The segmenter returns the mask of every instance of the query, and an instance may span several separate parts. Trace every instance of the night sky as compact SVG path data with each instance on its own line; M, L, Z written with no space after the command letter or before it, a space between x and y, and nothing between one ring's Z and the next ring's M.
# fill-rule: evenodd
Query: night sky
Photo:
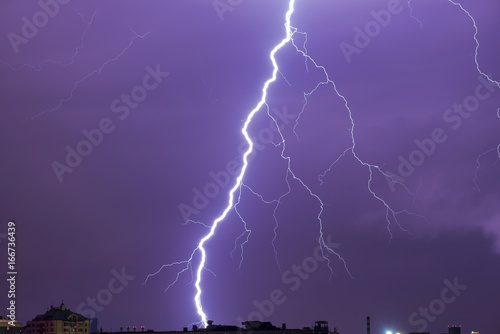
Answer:
M231 210L206 245L207 261L202 276L202 303L209 320L235 326L246 320L262 320L300 328L324 319L344 334L365 334L365 316L372 316L372 334L383 334L386 330L446 332L448 325L462 325L462 332L500 333L500 152L500 87L485 78L500 79L498 36L500 4L497 0L462 0L461 7L446 0L370 0L297 0L291 22L297 33L275 56L280 71L267 92L266 105L257 112L248 129L255 143L236 209ZM261 99L263 85L273 74L270 52L286 35L285 22L288 0L165 0L135 1L57 0L25 1L3 0L0 4L0 149L0 243L2 268L7 268L7 222L15 221L17 258L16 317L24 323L64 300L69 309L97 319L104 330L119 330L120 326L142 326L157 330L178 330L200 321L194 302L194 274L201 255L195 252L190 266L185 262L228 203L228 192L235 183L247 145L240 131L248 114ZM6 280L1 281L0 292L3 315L8 304ZM318 248L320 234L335 254ZM465 10L475 19L479 46L476 50L474 22ZM164 265L177 262L150 277Z

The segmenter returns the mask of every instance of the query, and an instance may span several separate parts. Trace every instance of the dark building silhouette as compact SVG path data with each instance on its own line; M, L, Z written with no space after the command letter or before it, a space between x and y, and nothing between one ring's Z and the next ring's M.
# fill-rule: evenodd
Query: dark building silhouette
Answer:
M22 328L22 324L20 322L9 320L11 319L7 318L0 317L0 334L20 334Z
M461 334L461 326L457 326L453 325L454 326L448 326L448 334Z
M210 319L206 328L199 328L195 325L192 326L192 330L190 330L186 327L181 331L159 331L147 330L146 333L165 334L222 334L253 334L251 333L260 334L339 334L335 327L332 333L329 329L328 322L326 321L316 321L314 327L305 327L301 329L288 329L285 323L280 327L276 327L269 322L255 321L250 321L242 322L243 327L227 325L214 325ZM128 326L126 331L122 327L119 332L105 332L101 330L100 333L105 334L117 334L125 332L130 332L130 328ZM143 327L140 332L144 331Z
M63 303L58 307L51 306L49 310L43 314L37 316L32 320L27 322L26 326L22 329L22 333L27 334L90 334L90 320L82 315L71 311Z

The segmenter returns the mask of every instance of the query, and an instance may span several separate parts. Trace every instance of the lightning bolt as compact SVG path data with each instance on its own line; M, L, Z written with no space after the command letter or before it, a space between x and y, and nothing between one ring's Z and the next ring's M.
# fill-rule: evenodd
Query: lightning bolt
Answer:
M492 83L495 83L500 89L500 84L499 82L492 79L481 70L480 67L478 59L478 52L480 45L480 44L477 38L478 32L478 28L476 22L474 18L461 4L456 2L453 0L447 0L454 5L459 7L470 19L472 21L474 28L474 33L473 38L475 42L476 46L475 47L475 54L474 59L476 66L477 71L489 81Z
M342 261L347 272L352 279L353 277L349 271L346 261L336 252L332 249L328 247L324 239L322 215L324 210L324 204L319 196L313 192L309 186L300 178L296 175L291 166L291 157L286 155L286 142L282 132L274 116L269 112L269 107L265 102L265 96L262 100L267 108L267 114L274 122L281 138L281 142L275 145L275 147L282 146L281 154L281 158L287 161L287 167L285 179L287 186L287 191L282 194L279 198L272 200L267 200L248 186L244 184L240 184L251 191L252 194L260 198L263 203L270 204L274 203L273 217L275 222L274 233L274 237L272 240L272 245L278 267L281 273L281 268L278 257L278 253L275 244L276 239L278 235L277 231L279 227L279 222L276 215L282 201L291 191L290 178L296 180L304 189L308 191L309 195L317 200L319 207L317 218L319 225L319 236L318 241L320 248L330 270L330 279L333 275L333 270L330 264L330 259L326 257L325 252L329 252L336 255L340 261ZM308 60L312 60L315 66L318 67L316 63L307 54L307 34L299 31L290 26L288 21L290 39L296 50L304 54L304 64L308 72ZM244 230L240 236L235 240L235 247L231 253L233 254L237 247L238 240L246 235L245 241L240 245L241 251L240 268L243 260L244 247L247 242L251 232L247 227L246 222L237 209L241 199L241 186L238 201L235 206L235 211L242 221L244 225ZM298 117L304 112L308 97L313 94L320 85L327 84L333 81L329 80L321 82L309 93L304 93L305 102L301 111ZM303 35L305 39L302 46L305 51L300 51L296 45L293 38L294 34L299 34ZM295 128L299 125L296 120L293 130L298 140L298 135ZM281 73L285 81L290 84L283 75L277 68L275 63L275 70Z
M343 152L325 172L318 177L321 183L326 175L340 159L349 153L362 165L368 168L369 176L367 187L372 196L383 204L386 209L387 228L392 238L392 234L390 228L392 219L402 231L409 232L400 225L397 216L403 213L424 218L406 210L395 210L372 189L373 173L375 171L401 185L409 192L408 188L383 171L380 167L363 161L355 152L356 145L354 132L355 126L353 115L347 100L339 91L334 81L330 79L325 67L318 65L314 59L308 55L307 46L307 34L299 31L291 25L291 16L294 11L295 0L290 0L288 10L285 16L285 23L286 37L272 49L269 56L273 66L272 76L263 84L261 99L249 113L245 121L241 132L248 144L248 148L242 157L243 165L234 185L228 193L228 202L220 216L213 220L208 233L202 238L187 260L176 262L163 266L156 272L147 276L145 284L150 277L157 275L164 268L183 264L183 269L177 273L175 280L168 285L167 290L177 282L181 274L192 269L195 255L199 254L200 258L195 274L195 283L196 293L194 299L195 305L202 325L207 327L207 318L202 305L202 275L207 259L207 252L204 245L214 236L218 226L233 209L243 223L244 231L236 238L232 256L238 247L239 240L244 239L240 246L241 252L240 267L243 260L244 246L248 243L251 232L245 220L238 210L238 206L241 202L242 190L246 189L259 198L264 204L275 204L273 215L275 220L274 237L272 241L276 261L280 270L277 251L275 245L279 224L276 215L278 209L283 200L291 191L290 181L293 180L297 182L317 201L319 209L316 218L319 225L319 235L318 242L323 256L326 260L332 277L333 273L330 260L326 255L327 252L334 254L342 262L347 273L353 278L344 259L326 244L324 237L322 216L324 211L324 204L320 197L299 177L295 173L292 168L292 158L286 154L286 141L276 119L270 112L266 100L270 84L276 81L278 72L283 77L284 81L290 84L279 70L275 57L276 53L291 41L296 51L303 55L305 68L309 72L309 63L313 64L316 68L322 70L325 76L324 80L320 82L309 92L304 92L304 103L301 111L294 125L293 131L298 140L297 129L300 117L306 108L308 100L321 85L331 85L338 97L342 99L347 110L351 123L349 130L351 138L351 146L346 148ZM285 178L288 188L278 199L267 200L243 182L248 165L248 157L252 151L254 146L247 130L255 114L265 105L268 115L274 122L282 141L274 146L281 146L281 158L287 162L287 166ZM301 49L297 46L293 38L296 33L304 36L304 42Z
M249 241L250 236L252 231L248 229L246 221L240 213L238 209L238 205L240 204L241 200L242 191L242 187L239 188L238 200L234 207L236 213L242 222L244 230L235 240L235 245L233 249L230 254L232 258L238 246L239 240L245 237L244 241L240 245L240 259L239 266L240 270L244 259L244 247ZM254 192L251 188L242 183L242 186L248 187L249 190L256 195L259 196L258 194ZM262 197L260 199L264 201Z
M200 253L200 260L195 274L196 278L195 283L196 292L194 300L201 324L206 327L207 325L207 317L203 309L201 300L202 292L201 284L202 278L202 273L205 266L207 255L204 247L206 242L210 240L214 235L219 223L225 219L228 213L236 207L240 202L244 176L248 167L248 157L251 153L254 145L247 130L254 116L262 107L266 106L268 115L274 122L282 140L278 145L282 144L281 157L287 161L287 166L286 179L288 186L288 191L281 195L277 200L267 201L246 185L245 188L251 190L252 193L260 197L263 202L270 203L275 203L274 216L276 221L275 230L275 237L273 240L273 246L277 233L278 223L275 214L283 198L290 193L290 185L288 182L289 178L296 180L308 191L310 196L314 197L318 202L320 209L317 216L320 228L318 241L323 255L328 262L328 266L333 274L329 259L325 255L326 251L336 254L339 259L344 263L344 266L351 277L344 259L326 244L323 233L323 223L321 217L324 210L324 205L319 196L314 193L292 170L291 165L291 158L285 155L286 147L284 138L277 121L270 113L266 100L270 84L276 81L277 75L280 72L274 55L285 45L292 40L292 36L296 31L291 25L291 16L294 11L295 0L290 0L288 8L285 17L285 25L286 37L271 50L269 57L273 66L272 76L263 84L261 99L257 104L249 113L245 121L241 132L248 144L248 148L243 155L243 165L234 185L229 191L228 202L222 214L213 221L209 231L200 241L187 260L163 266L155 273L148 275L146 280L160 272L163 268L178 264L185 264L184 268L178 273L174 282L169 285L167 289L177 282L180 274L190 269L195 254ZM242 253L244 244L248 242L248 238L251 232L246 226L246 222L236 208L236 212L244 224L245 230L239 238L243 237L246 233L247 238L242 244ZM238 191L237 201L235 203L235 195ZM277 253L274 247L276 256L277 261Z
M275 256L275 260L278 266L280 273L282 273L282 271L278 256L278 254L275 243L278 236L279 221L278 220L276 216L277 211L284 198L289 194L290 194L291 190L290 184L288 180L288 170L287 173L285 177L285 180L287 184L287 188L288 190L284 193L276 200L274 200L275 204L276 204L273 211L273 216L275 223L274 229L273 230L274 236L272 240L272 246Z
M351 146L345 149L323 173L318 176L320 184L324 184L324 179L327 173L343 158L349 153L356 159L359 164L368 168L369 176L367 183L367 189L375 199L382 203L386 210L386 216L387 228L390 236L389 243L393 237L391 230L391 219L403 232L411 233L402 227L397 217L399 214L404 214L418 217L427 220L424 216L411 212L405 209L401 210L394 210L382 197L378 196L372 188L373 175L374 171L379 173L383 176L389 178L395 183L401 185L411 197L415 200L415 195L411 193L407 186L397 181L390 175L382 170L379 166L365 162L358 156L355 150L356 146L355 135L355 123L353 113L345 96L341 94L335 83L330 77L325 67L319 64L307 53L307 49L302 50L293 42L292 42L297 52L301 53L306 60L312 63L315 67L323 72L325 79L317 84L312 90L304 94L304 103L294 126L294 132L297 137L296 129L300 117L304 111L309 99L317 90L321 86L330 84L338 97L344 102L344 106L347 110L351 125L349 130L351 139ZM324 209L322 205L321 210Z
M239 268L240 270L244 259L244 247L249 241L250 236L252 231L248 229L246 221L240 213L238 207L241 202L242 189L244 188L248 189L251 193L260 199L263 203L268 204L275 203L277 200L271 200L269 201L264 199L263 196L256 192L246 184L242 183L239 191L238 200L234 207L236 213L242 222L244 230L235 240L235 245L233 249L230 254L233 258L235 252L238 247L238 241L245 237L245 240L239 245L240 249L240 257Z
M479 170L481 166L480 159L484 156L492 152L496 152L496 153L498 157L495 163L499 161L500 159L500 143L498 146L490 149L482 153L477 157L476 162L477 165L475 171L473 181L477 191L479 192L481 191L477 181L479 176L478 177Z
M280 264L278 254L275 243L278 236L279 221L276 216L278 210L282 201L291 191L290 184L288 180L288 176L286 175L285 180L287 184L287 191L285 192L276 199L268 200L264 199L262 195L255 191L247 185L243 183L240 188L240 192L237 203L235 206L235 210L237 214L242 221L244 226L244 231L236 238L235 242L235 246L231 253L232 257L236 249L238 244L238 240L242 238L246 235L245 241L240 244L241 253L239 266L240 270L244 259L243 255L244 251L244 246L248 243L251 232L247 227L246 222L237 209L237 208L241 201L241 188L246 188L254 195L260 199L262 203L267 204L274 204L273 217L275 224L273 231L274 236L271 242L273 250L276 263L281 274L282 272L281 266Z
M177 282L180 274L190 269L195 254L199 253L200 257L200 261L195 273L196 278L195 283L196 292L194 300L197 312L201 319L200 321L203 326L208 326L207 317L203 309L201 300L202 292L201 284L202 278L202 273L205 268L207 255L206 254L205 243L213 237L220 222L224 220L228 214L233 209L237 202L235 204L235 193L240 190L248 165L248 157L253 150L254 145L247 130L255 114L265 105L269 87L271 83L275 82L279 70L276 62L275 55L282 47L290 41L292 32L291 33L290 19L294 9L294 4L295 0L290 0L288 10L285 15L286 19L285 27L286 33L286 37L271 50L270 57L273 67L272 76L263 84L261 99L257 104L249 113L245 121L241 131L245 139L248 144L248 148L242 156L243 164L240 172L233 187L229 190L228 202L221 215L212 222L209 232L199 241L198 245L193 251L188 260L174 263L175 264L184 264L185 266L177 275L175 281L168 286L168 288ZM148 275L146 281L151 277L159 273L162 269L172 264L162 266L156 273Z
M81 49L83 49L84 41L84 39L89 29L93 22L97 12L94 12L94 13L91 18L90 21L86 21L84 15L77 10L73 8L72 7L73 10L87 25L80 39L80 45L76 48L74 53L69 63L70 64L64 65L66 66L71 65L73 64Z
M413 13L412 0L408 0L407 4L410 11L410 17L417 21L419 24L421 29L423 26L422 21L420 19L413 15Z
M205 77L203 73L201 73L202 82L205 87L209 90L208 95L208 99L211 105L212 104L214 103L214 102L212 98L212 87L208 85L208 84L205 79ZM219 100L215 99L215 103L216 102Z
M177 272L176 277L165 289L164 292L168 291L168 290L178 282L180 276L185 272L189 270L192 272L192 261L195 254L198 249L199 248L195 248L192 252L188 260L178 261L163 265L155 272L148 275L143 283L144 286L152 276L153 277L160 273L163 269L176 266L183 265L184 265L184 268Z
M188 220L187 221L183 223L183 225L187 225L191 223L196 224L202 225L203 226L207 228L211 227L210 226L202 222L198 221L195 221L190 219Z
M477 71L490 82L496 84L500 89L500 82L496 81L492 79L481 70L478 59L478 53L480 45L479 41L477 37L478 33L479 33L476 21L470 12L465 9L461 4L456 2L453 0L447 0L452 4L458 7L469 17L472 22L474 29L474 33L473 38L475 43L474 58L475 63ZM477 166L474 175L473 181L475 185L478 192L480 192L480 189L477 183L478 173L481 165L479 160L484 156L491 152L496 150L500 160L500 143L496 148L492 148L482 153L478 156L476 160ZM497 108L497 117L500 118L500 108Z
M215 233L218 225L227 215L232 209L234 205L234 195L241 185L248 166L248 157L253 149L253 143L247 131L248 127L256 113L266 104L267 91L270 84L276 80L278 71L278 67L276 62L275 55L291 38L290 18L294 10L294 4L295 0L290 0L289 8L286 14L286 24L285 22L286 37L278 44L274 47L270 54L270 58L273 66L273 70L272 77L265 82L262 91L262 95L260 100L253 110L252 109L248 115L241 131L249 146L247 150L243 155L243 165L234 185L229 192L229 200L222 214L213 221L210 231L200 241L197 248L201 255L201 259L196 272L196 277L195 286L197 291L194 299L198 314L201 318L202 325L207 326L207 318L202 306L201 299L202 291L201 286L202 274L206 261L206 252L204 245Z
M127 46L120 52L114 57L105 61L100 67L88 73L81 78L77 81L73 83L73 86L65 98L61 99L55 107L49 108L44 110L37 114L27 119L32 120L39 118L44 115L58 110L65 104L71 101L75 92L79 86L91 77L99 74L105 69L107 65L116 61L122 57L133 45L136 39L143 39L153 32L147 32L141 35L137 33L130 27L129 28L133 35L130 40ZM77 53L76 51L74 57Z
M75 9L73 7L72 9L80 18L85 24L85 27L80 37L80 45L76 47L74 52L72 56L69 61L65 62L60 61L53 59L48 59L43 61L36 65L27 63L21 65L17 67L11 65L5 61L0 60L0 63L2 63L9 67L11 71L19 71L24 69L29 68L39 73L42 69L43 65L49 64L53 64L60 65L66 67L73 65L80 51L83 47L85 37L87 34L94 21L97 11L94 12L90 20L86 20L84 15Z

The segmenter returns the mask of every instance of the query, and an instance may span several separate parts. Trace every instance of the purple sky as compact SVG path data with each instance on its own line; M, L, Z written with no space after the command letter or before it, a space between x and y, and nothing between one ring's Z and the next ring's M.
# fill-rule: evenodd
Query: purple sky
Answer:
M289 43L275 55L281 72L268 91L268 109L280 127L294 174L325 204L321 217L323 237L344 260L328 255L332 273L318 251L320 202L298 181L286 176L287 166L281 155L280 136L263 107L248 128L258 145L245 176L238 211L251 233L241 258L244 224L233 209L207 244L208 259L203 276L202 302L207 315L217 323L232 324L260 318L292 328L311 325L314 320L327 320L342 333L365 333L365 316L372 317L372 334L381 334L388 330L445 332L448 325L462 325L462 332L500 333L500 200L499 196L500 88L481 75L475 65L474 21L459 7L446 0L383 1L297 0L291 22L300 31L293 36L296 46L322 65L348 103L349 111L331 84L321 85L304 106L304 95L326 80L325 75ZM235 183L245 145L241 130L245 118L261 98L263 83L273 74L268 52L285 37L284 21L289 1L242 0L122 1L63 0L19 1L5 0L0 3L1 141L0 235L2 264L7 263L7 222L14 220L17 226L17 319L24 323L64 299L66 306L87 316L95 314L104 330L134 325L159 330L178 330L199 320L193 300L195 289L189 270L180 275L177 284L164 291L186 263L166 268L143 284L147 276L168 263L187 260L208 228L185 219L211 225L227 204L229 187ZM476 19L479 69L497 81L500 77L498 37L500 4L494 0L464 0L459 3ZM7 307L7 284L0 284L1 306ZM287 193L274 215L276 203L265 204L254 192L270 202ZM355 148L352 152L350 109L354 125ZM318 179L346 149L346 153L322 178ZM195 269L200 257L196 252L192 264Z

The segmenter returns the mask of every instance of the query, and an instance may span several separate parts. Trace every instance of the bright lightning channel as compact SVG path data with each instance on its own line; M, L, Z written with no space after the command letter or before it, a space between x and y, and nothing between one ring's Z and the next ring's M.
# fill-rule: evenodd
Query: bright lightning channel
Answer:
M241 188L248 165L248 157L251 153L254 145L249 135L247 130L255 114L266 104L267 90L271 83L275 82L279 71L278 66L276 62L275 55L282 47L290 41L292 33L291 29L290 20L294 7L295 0L290 0L285 23L286 37L278 44L274 47L270 53L270 59L273 66L273 70L271 78L266 81L263 86L261 99L254 108L249 113L242 128L241 132L249 146L242 157L243 165L234 185L230 190L228 202L222 214L213 221L209 231L199 242L197 247L193 251L189 259L171 264L162 266L158 271L147 276L145 283L151 277L159 273L165 267L176 265L183 264L184 268L178 273L175 280L167 288L169 288L178 281L179 275L186 271L191 269L193 257L199 251L201 258L195 273L196 278L195 283L196 292L194 300L198 315L201 317L200 323L206 327L208 324L206 315L203 309L201 300L202 292L201 284L202 278L202 272L205 268L206 258L206 251L204 247L205 243L212 238L219 224L235 206L235 193Z
M196 272L196 277L195 286L197 291L194 299L198 314L201 318L202 325L207 326L207 317L203 309L201 301L202 290L201 287L202 271L204 268L206 260L206 251L204 247L205 242L209 240L214 235L218 225L234 207L234 195L241 185L248 166L248 157L251 153L254 145L247 131L248 127L256 113L266 104L267 92L269 85L277 79L278 67L275 59L275 55L291 38L290 18L294 10L294 4L295 0L290 0L289 8L286 14L286 24L285 22L286 37L278 44L274 47L270 54L270 58L273 65L273 70L272 77L265 82L262 91L261 99L255 107L248 115L241 131L249 146L247 150L243 155L243 165L235 184L229 193L229 201L223 213L213 221L210 231L200 241L197 248L201 254L201 259Z

